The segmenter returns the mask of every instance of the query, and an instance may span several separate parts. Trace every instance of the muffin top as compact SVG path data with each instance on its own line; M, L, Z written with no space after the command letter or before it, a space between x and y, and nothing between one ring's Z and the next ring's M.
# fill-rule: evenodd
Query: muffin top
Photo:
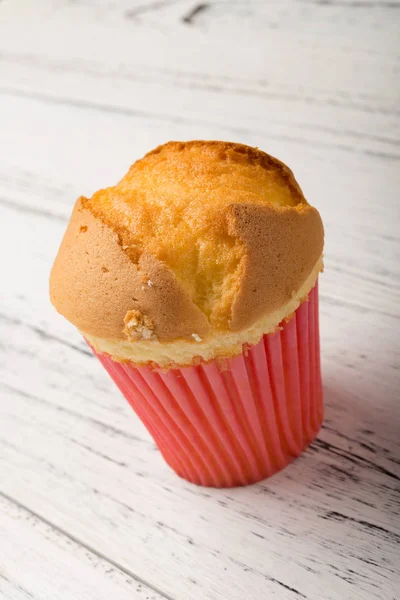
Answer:
M185 340L195 343L205 338L243 331L260 319L286 305L302 286L321 259L323 247L323 226L318 212L307 203L291 171L280 161L255 148L228 142L193 141L189 142L171 142L157 148L135 163L116 186L97 191L90 199L81 197L77 201L52 271L50 285L51 300L57 309L86 335L132 343L153 340L162 343Z

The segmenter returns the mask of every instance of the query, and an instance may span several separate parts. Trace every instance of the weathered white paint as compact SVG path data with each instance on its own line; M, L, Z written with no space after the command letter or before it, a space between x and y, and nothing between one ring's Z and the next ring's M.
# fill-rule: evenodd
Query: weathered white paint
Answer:
M299 600L396 600L400 594L400 467L399 234L399 48L400 2L369 0L286 0L279 2L211 1L201 11L194 1L4 1L0 5L0 254L2 258L0 310L0 597L14 600L132 598L187 600ZM326 227L326 272L321 279L321 309L326 420L318 439L303 457L271 480L245 489L217 491L196 488L176 478L163 463L150 438L71 326L51 309L47 296L48 274L75 198L116 181L136 158L166 139L228 138L254 144L289 162L310 201L320 208Z

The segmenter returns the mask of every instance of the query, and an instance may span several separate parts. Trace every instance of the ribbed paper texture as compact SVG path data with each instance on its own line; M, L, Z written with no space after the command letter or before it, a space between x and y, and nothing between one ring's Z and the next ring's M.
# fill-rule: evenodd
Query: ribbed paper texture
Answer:
M282 324L282 329L271 335L265 335L259 343L238 356L227 360L224 369L215 361L195 366L165 370L116 362L104 354L96 354L151 434L168 464L183 478L200 485L218 487L227 487L250 484L268 477L282 469L303 451L318 433L323 417L323 409L320 361L318 307L318 286L314 287L306 302L299 307L290 321Z

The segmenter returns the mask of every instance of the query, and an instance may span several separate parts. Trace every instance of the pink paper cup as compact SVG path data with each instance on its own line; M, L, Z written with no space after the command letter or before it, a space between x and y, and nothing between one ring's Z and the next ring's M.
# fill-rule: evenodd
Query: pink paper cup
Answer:
M213 487L230 487L251 484L266 478L283 469L311 443L319 431L323 418L323 400L320 365L318 302L318 285L316 285L305 302L301 304L289 321L281 324L281 329L271 335L264 335L259 343L244 350L242 354L226 360L223 368L218 361L167 370L114 361L106 354L96 354L99 359L153 437L165 460L179 476L195 484Z

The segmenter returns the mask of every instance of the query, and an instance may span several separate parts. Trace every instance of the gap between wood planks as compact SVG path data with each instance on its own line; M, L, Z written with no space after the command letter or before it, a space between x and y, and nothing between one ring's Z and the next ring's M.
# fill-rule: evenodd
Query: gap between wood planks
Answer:
M55 532L71 541L114 568L116 568L119 572L124 574L136 582L144 586L155 593L161 598L165 600L175 600L173 597L158 588L152 584L146 581L136 574L131 570L108 557L80 539L55 524L42 515L31 509L1 490L0 491L0 497L17 507L21 510L30 515L42 523L48 526Z
M400 155L392 152L378 151L352 146L348 144L339 144L314 140L307 140L306 138L281 134L277 135L258 129L233 125L225 125L219 122L208 121L204 119L197 119L159 113L152 113L136 109L131 109L110 104L104 104L87 100L53 96L37 92L28 91L24 89L12 88L2 86L0 90L0 94L56 105L71 106L80 109L116 114L127 117L142 118L169 123L206 126L228 131L235 134L242 135L252 134L257 135L263 134L274 140L309 146L316 148L332 148L347 152L359 154L360 152L368 156L397 161L400 160Z

